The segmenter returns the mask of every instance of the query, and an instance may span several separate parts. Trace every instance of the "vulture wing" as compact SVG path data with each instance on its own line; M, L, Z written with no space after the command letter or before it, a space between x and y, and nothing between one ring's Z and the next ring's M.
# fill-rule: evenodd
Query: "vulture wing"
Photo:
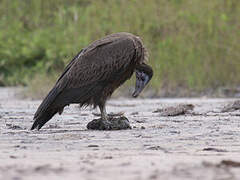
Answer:
M34 116L34 123L31 129L39 129L57 113L61 114L65 106L74 103L79 103L82 105L89 105L89 99L97 92L102 90L106 83L111 83L113 78L122 74L125 70L128 65L134 60L135 54L135 48L134 43L131 38L123 37L108 36L105 38L94 42L84 49L68 64L63 73L57 81L53 88L42 102Z

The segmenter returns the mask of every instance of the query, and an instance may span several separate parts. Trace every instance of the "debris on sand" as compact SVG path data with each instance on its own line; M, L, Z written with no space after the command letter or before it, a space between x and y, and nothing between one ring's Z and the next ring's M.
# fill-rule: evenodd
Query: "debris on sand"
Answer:
M192 104L179 104L175 106L165 107L167 108L158 109L152 112L155 113L160 113L161 116L176 116L185 114L189 111L190 111L194 109L194 105Z
M121 112L123 111L116 113L114 113L112 112L108 114L109 117L122 116L123 116L125 112ZM95 116L96 116L100 117L101 115L102 114L93 112L92 114Z
M5 125L9 128L7 129L18 130L23 130L25 129L17 125L11 124L7 124Z
M222 160L220 163L220 165L222 165L230 167L240 167L240 162L229 160Z
M138 119L137 118L136 123L145 123L146 122L145 119Z
M132 112L131 115L138 115L140 113L138 112Z
M61 167L56 167L58 168L53 167L49 164L44 164L46 165L41 165L37 166L33 169L31 170L34 172L46 174L47 173L59 173L57 174L64 172L65 170Z
M106 124L104 121L103 122L101 118L92 120L92 121L87 124L87 129L96 130L116 130L131 129L131 127L129 121L126 117L122 116L120 117L114 118L110 116L108 121Z
M226 105L226 107L225 105L221 111L222 112L230 112L238 110L240 110L240 100L237 100L233 102Z
M212 166L220 168L229 167L239 168L240 166L240 162L235 161L231 160L222 160L222 161L216 164L215 164L208 162L203 162L204 167L205 166L209 166L207 167Z
M98 147L100 146L95 144L91 144L86 147Z
M49 129L58 129L62 127L56 124L51 124L46 127L44 128Z
M17 159L17 156L11 155L8 157L12 159Z
M145 149L150 150L160 150L166 153L168 153L168 151L164 148L160 146L151 146Z
M228 151L224 149L214 148L208 147L210 148L204 148L203 151L208 151L221 152L228 152Z

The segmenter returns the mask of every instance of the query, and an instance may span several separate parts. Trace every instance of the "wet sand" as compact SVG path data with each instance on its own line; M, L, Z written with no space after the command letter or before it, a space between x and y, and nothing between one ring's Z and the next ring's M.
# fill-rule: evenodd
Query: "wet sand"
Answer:
M131 99L119 98L108 101L107 112L125 112L125 116L129 119L132 129L115 131L102 131L86 130L87 123L96 118L92 113L97 111L90 108L80 109L76 104L66 108L61 116L57 115L39 131L30 131L33 115L41 101L19 100L14 97L15 90L11 88L0 88L0 179L8 180L57 179L110 180L143 180L147 179L182 180L188 179L211 180L240 179L240 136L240 111L220 113L221 108L235 99L208 99L204 98L192 99ZM175 105L180 103L189 103L195 106L194 113L175 116L162 116L158 113L152 113L158 109ZM231 160L228 164L225 160Z

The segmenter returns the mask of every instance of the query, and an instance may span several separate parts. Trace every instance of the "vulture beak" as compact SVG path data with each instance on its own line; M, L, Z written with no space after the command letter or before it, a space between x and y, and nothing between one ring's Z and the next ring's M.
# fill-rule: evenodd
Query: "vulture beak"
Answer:
M133 94L131 95L136 98L141 93L144 88L148 83L151 79L153 74L152 68L144 63L140 65L136 68L135 73L136 71L136 79L135 90Z

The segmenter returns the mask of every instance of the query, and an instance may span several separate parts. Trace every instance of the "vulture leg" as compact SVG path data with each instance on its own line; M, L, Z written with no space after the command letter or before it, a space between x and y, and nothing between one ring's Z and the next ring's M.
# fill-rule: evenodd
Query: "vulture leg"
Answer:
M101 117L103 121L108 121L108 116L106 110L105 103L100 105L99 104L99 108L101 113Z
M101 129L110 130L112 129L112 125L110 121L109 122L109 118L106 111L105 102L100 104L99 103L99 107L101 114L101 118L98 120L100 121L99 124L100 122L99 126L100 124L99 128Z

